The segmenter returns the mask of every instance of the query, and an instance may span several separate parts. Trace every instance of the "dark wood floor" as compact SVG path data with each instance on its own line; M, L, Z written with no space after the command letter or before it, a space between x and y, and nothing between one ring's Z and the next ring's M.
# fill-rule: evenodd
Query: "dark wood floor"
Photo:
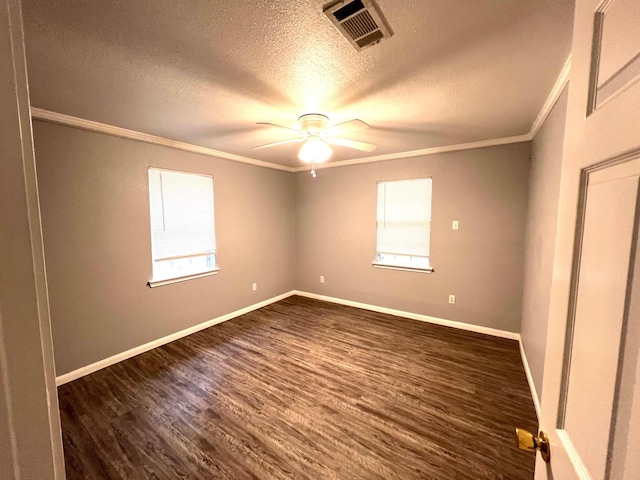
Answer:
M67 479L294 479L533 479L534 455L514 448L513 426L536 430L536 418L516 342L299 297L292 297L125 361L59 388Z

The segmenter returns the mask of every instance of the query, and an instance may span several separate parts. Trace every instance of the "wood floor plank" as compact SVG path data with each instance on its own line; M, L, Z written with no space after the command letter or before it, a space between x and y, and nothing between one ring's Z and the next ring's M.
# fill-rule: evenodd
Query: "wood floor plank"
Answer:
M520 357L517 342L294 296L130 359L59 388L68 479L212 479L429 479L438 480L489 479L532 480L534 455L514 448L513 426L537 430L537 422Z

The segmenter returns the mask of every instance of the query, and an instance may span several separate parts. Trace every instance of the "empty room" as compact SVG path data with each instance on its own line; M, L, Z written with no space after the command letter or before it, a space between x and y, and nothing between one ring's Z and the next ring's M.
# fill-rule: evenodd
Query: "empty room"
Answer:
M639 479L640 425L640 256L636 255L640 214L640 3L630 0L387 0L97 1L2 0L0 22L2 137L0 151L0 478L9 480L138 479Z

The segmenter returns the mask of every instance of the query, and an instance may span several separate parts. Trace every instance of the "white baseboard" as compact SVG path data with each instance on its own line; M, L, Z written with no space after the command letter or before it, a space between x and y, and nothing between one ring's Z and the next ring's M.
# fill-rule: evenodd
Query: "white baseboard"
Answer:
M56 385L59 386L158 347L215 325L237 317L294 295L306 297L368 310L445 326L519 341L521 354L527 378L538 415L540 409L538 399L520 337L518 333L485 327L409 312L322 295L303 291L293 290L205 322L158 339L56 377Z
M540 419L541 417L541 407L539 399L535 385L526 355L523 345L522 340L519 335L518 341L519 343L521 357L525 372L530 391L532 396L537 417Z
M293 294L306 297L330 302L345 305L377 312L426 322L455 328L514 340L519 340L520 335L517 333L470 324L409 312L368 304L328 296L312 293L302 291L294 290Z
M285 293L216 318L158 339L112 356L78 369L56 377L56 385L59 386L95 372L102 369L176 340L212 326L226 321L276 302L293 295L294 291Z
M330 302L355 307L386 314L403 317L450 327L514 340L518 341L521 357L530 391L534 404L537 417L540 419L541 408L540 403L527 358L524 350L520 334L518 333L469 324L425 315L382 307L313 293L295 290L293 294L301 296Z

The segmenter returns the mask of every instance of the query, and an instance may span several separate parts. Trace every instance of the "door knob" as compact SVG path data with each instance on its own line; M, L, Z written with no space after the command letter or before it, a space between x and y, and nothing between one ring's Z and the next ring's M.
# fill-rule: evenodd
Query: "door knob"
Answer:
M550 444L549 439L546 433L541 430L537 436L526 430L515 427L515 431L517 439L517 445L519 449L530 451L534 451L539 450L544 461L549 463L550 459Z

